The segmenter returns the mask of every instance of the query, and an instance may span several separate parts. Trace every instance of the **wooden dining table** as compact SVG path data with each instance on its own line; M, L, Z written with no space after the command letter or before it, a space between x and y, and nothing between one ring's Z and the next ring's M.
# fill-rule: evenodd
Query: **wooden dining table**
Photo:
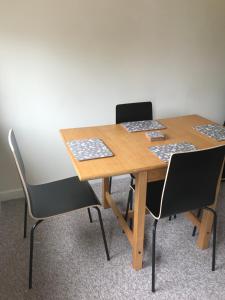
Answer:
M171 144L185 141L194 144L198 150L225 144L225 141L218 141L200 133L194 129L194 126L215 123L198 115L187 115L171 118L159 119L160 123L165 124L166 129L161 130L166 136L165 141L156 141L152 142L146 137L145 132L136 132L130 133L124 127L119 124L78 128L61 129L60 132L75 170L80 180L103 179L102 188L102 198L104 208L111 208L130 243L132 250L132 264L134 269L138 270L142 268L143 258L144 232L146 209L146 194L147 182L161 180L165 178L167 167L167 163L163 162L153 153L147 149L151 146L166 144ZM129 218L133 218L133 229L130 228L124 218L124 214L115 203L112 196L109 192L109 177L124 174L133 174L135 177L135 184L134 207L133 211L129 211ZM68 142L74 140L89 138L100 138L114 154L112 157L82 161L78 161L73 154L68 146ZM209 244L213 220L212 214L205 210L202 217L198 218L194 212L189 212L184 215L198 228L198 233L197 246L201 249L206 249ZM217 190L214 205L216 207L218 193L220 186L220 180L217 186Z

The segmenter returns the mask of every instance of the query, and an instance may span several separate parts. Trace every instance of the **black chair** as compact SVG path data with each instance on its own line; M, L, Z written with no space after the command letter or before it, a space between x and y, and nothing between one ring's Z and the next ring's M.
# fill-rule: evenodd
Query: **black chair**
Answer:
M131 103L121 104L116 105L116 124L119 124L125 122L139 121L148 120L152 120L153 116L152 109L152 103L150 102L139 102L135 103ZM110 177L109 186L109 191L111 194L112 177ZM131 184L133 181L133 177L131 174Z
M125 122L139 121L148 120L152 120L153 118L152 106L152 102L148 101L149 102L142 102L130 103L120 104L116 105L116 124L119 124ZM133 199L131 193L129 193L125 217L126 221L128 217L128 209L132 210L133 204ZM110 177L109 182L109 191L111 194L112 178L113 177ZM134 176L130 173L131 179L130 185L132 185L133 184ZM130 219L130 227L132 227L132 219Z
M30 215L36 222L31 229L30 238L30 247L29 270L29 289L32 289L32 274L33 256L34 232L37 226L43 221L52 217L83 208L87 208L90 220L92 223L90 208L95 208L98 214L107 260L110 260L107 243L105 235L101 213L99 208L101 205L97 197L88 182L83 182L79 181L78 177L72 177L57 181L39 185L31 185L26 182L25 169L19 149L13 130L11 129L8 137L10 148L13 154L19 174L26 198L25 201L24 228L24 237L26 237L27 217L27 207Z
M152 120L153 116L152 108L152 104L149 100L148 102L142 102L132 103L120 104L116 105L116 124L119 124L125 122L139 121L148 120ZM111 194L112 177L110 177L109 186L109 191ZM133 178L134 178L131 173L131 183L133 182Z
M216 190L224 159L225 153L225 145L213 148L184 153L173 154L169 162L165 181L160 181L148 183L147 188L146 206L154 219L152 241L152 292L155 292L155 252L156 230L158 220L176 214L191 211L197 209L205 209L210 211L214 214L213 234L212 270L215 271L216 230L217 216L215 211L210 207L215 201ZM135 189L134 184L131 189Z
M221 181L225 181L225 166L224 166L221 178ZM201 209L199 209L197 213L197 218L201 218L200 217L202 213ZM192 234L192 236L195 236L197 228L198 227L194 226ZM225 121L223 125L224 127L225 125Z

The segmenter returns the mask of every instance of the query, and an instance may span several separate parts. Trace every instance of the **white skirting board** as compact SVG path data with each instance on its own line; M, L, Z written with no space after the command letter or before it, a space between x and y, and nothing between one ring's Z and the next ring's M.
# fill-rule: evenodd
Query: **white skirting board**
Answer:
M23 189L19 188L21 189L15 189L3 191L0 191L0 201L4 201L16 199L25 197L24 196L24 194Z

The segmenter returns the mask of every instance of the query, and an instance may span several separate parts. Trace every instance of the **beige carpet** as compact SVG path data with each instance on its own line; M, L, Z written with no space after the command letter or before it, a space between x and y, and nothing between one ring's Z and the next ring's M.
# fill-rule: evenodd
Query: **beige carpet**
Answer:
M102 209L104 224L111 257L111 261L107 262L96 212L93 210L94 223L90 224L86 210L58 217L53 220L44 222L38 227L35 240L34 258L33 289L28 292L28 266L29 238L23 240L23 199L1 202L0 219L0 300L41 299L47 300L82 299L141 299L141 300L154 298L161 299L225 299L225 183L223 183L220 194L217 253L216 271L211 273L211 247L203 252L195 247L196 238L191 237L192 226L182 215L178 215L176 220L170 222L166 219L159 222L157 230L156 267L157 276L155 296L151 292L151 227L152 221L150 216L146 216L144 268L137 272L131 268L131 251L128 241L120 229L115 218L110 209L106 210ZM128 179L119 180L113 179L113 195L117 200L123 206L127 198L128 188ZM95 184L93 189L99 194L100 184ZM29 220L29 229L33 221Z

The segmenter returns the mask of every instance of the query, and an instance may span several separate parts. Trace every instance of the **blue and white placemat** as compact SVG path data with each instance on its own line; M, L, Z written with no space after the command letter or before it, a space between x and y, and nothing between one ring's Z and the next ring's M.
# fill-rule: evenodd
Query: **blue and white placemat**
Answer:
M217 141L221 141L225 140L225 127L215 124L208 124L206 125L201 125L194 127L194 129L205 135L207 135L209 137L216 139Z
M125 122L120 124L129 132L134 132L143 131L154 130L165 129L166 127L162 124L159 122L155 120L144 120L142 121Z
M113 154L110 149L106 146L102 140L97 138L92 138L88 139L85 139L75 140L68 142L70 149L77 160L81 161L94 159L101 158L109 157L113 156Z
M186 152L188 152L196 150L196 148L193 144L186 142L180 142L182 143L169 144L157 146L154 146L147 148L156 155L160 159L165 162L168 162L170 158L173 153Z

